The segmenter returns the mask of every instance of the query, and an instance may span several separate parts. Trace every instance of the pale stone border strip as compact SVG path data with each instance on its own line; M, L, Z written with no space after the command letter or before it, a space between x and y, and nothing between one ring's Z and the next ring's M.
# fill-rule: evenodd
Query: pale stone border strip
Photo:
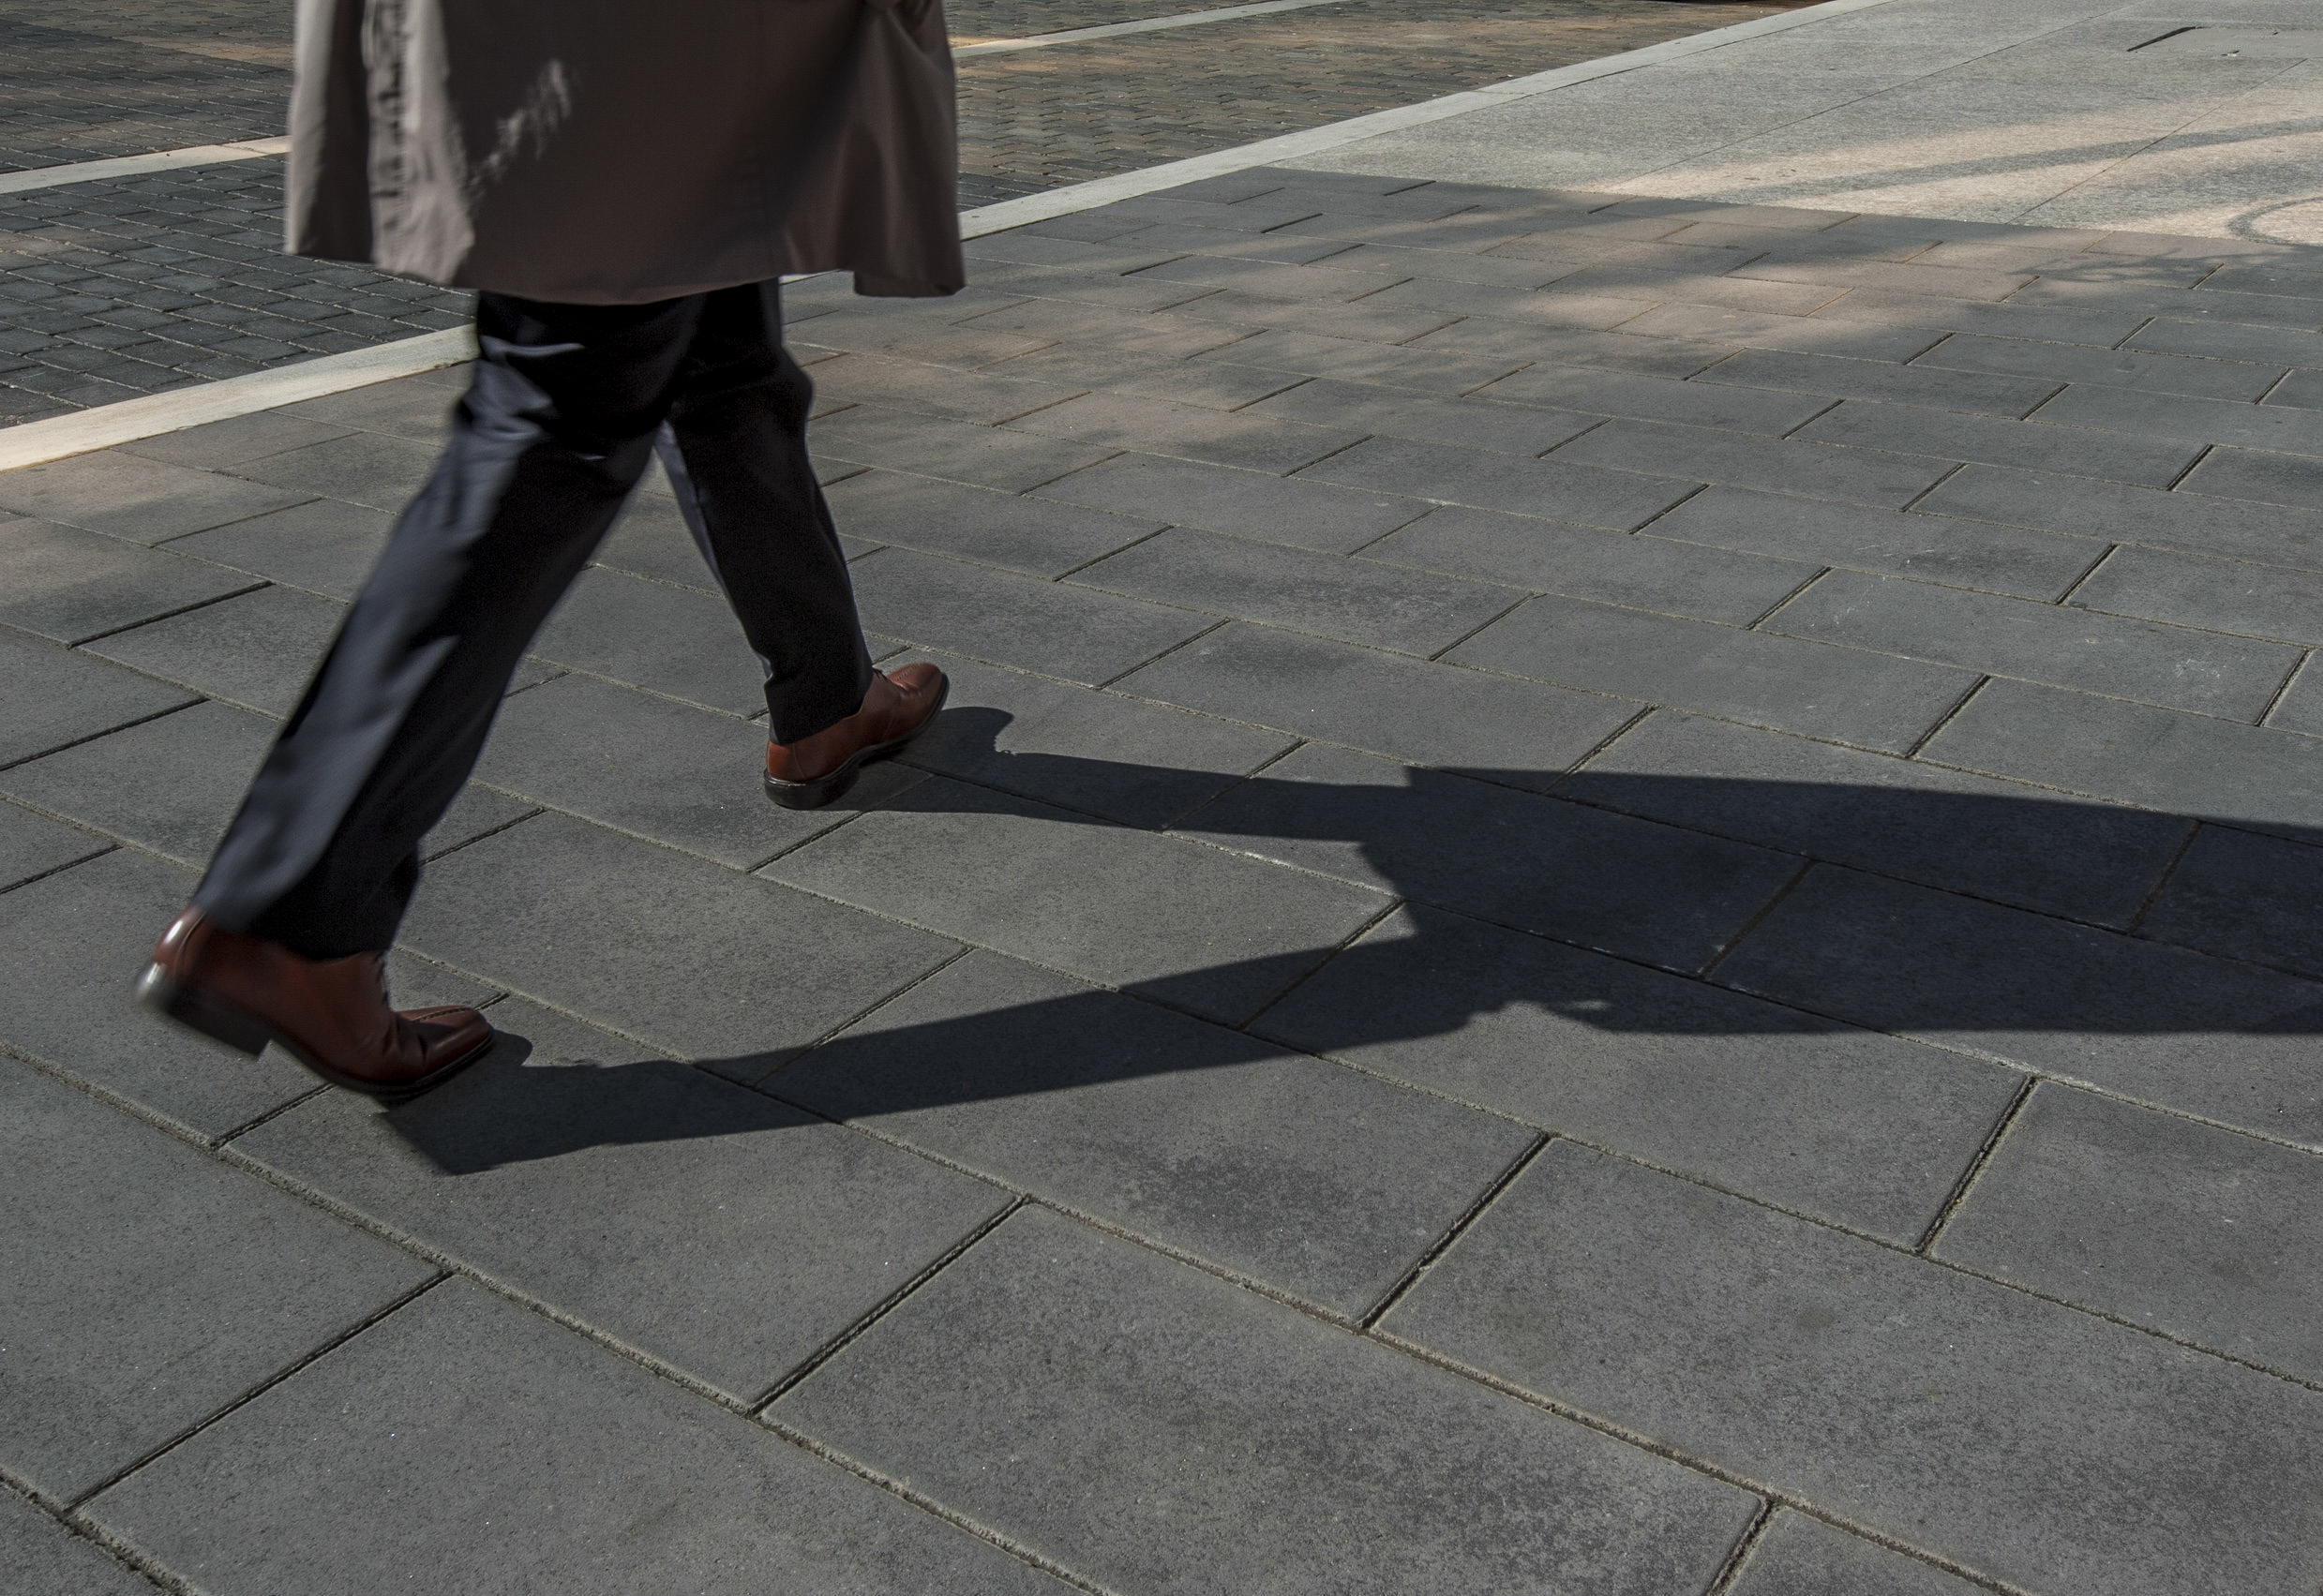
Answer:
M237 161L288 153L289 139L277 137L190 147L139 156L52 166L0 174L0 196L85 182L112 180L191 166Z
M1031 50L1116 37L1178 28L1347 2L1343 0L1261 0L1252 4L1242 4L1111 24L1104 24L1013 38L990 40L954 48L955 59Z
M246 375L194 385L0 429L0 470L18 469L428 371L474 358L476 348L473 329L464 326Z
M1097 207L1196 180L1292 160L1390 131L1423 125L1883 4L1892 0L1825 0L1822 4L1585 63L1227 149L961 213L962 237L972 238ZM0 471L22 468L457 364L474 356L473 331L463 327L0 429ZM133 166L142 171L195 163L157 156L60 169L105 176L93 169ZM249 146L284 141L252 141L249 145L202 146L234 152L223 159L274 152Z

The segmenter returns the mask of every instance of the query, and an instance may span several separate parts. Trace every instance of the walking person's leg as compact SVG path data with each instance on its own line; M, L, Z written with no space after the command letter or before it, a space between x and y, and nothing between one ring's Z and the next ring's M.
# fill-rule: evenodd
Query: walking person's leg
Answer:
M782 346L778 288L772 282L720 291L706 296L659 449L686 521L765 669L771 729L766 784L769 796L785 807L817 808L844 795L866 763L897 752L934 719L949 687L940 670L922 663L884 675L870 665L837 533L816 478L804 440L814 392L808 376Z
M482 1017L465 1008L396 1016L385 1003L381 964L419 876L418 843L459 792L478 755L508 681L532 636L598 544L648 462L703 308L703 296L637 306L553 306L485 294L478 305L481 360L430 481L405 512L217 852L189 908L166 933L140 991L149 1005L247 1052L276 1040L334 1082L387 1096L423 1089L480 1053L491 1036Z

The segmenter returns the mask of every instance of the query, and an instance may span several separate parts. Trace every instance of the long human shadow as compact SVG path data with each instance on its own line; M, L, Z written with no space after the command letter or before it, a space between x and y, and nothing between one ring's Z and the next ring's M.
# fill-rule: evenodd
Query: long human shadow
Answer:
M1349 947L1310 947L1157 977L1112 992L990 954L973 953L848 1030L802 1053L745 1054L674 1065L638 1050L618 1061L538 1056L519 1035L469 1079L387 1116L403 1136L447 1171L465 1172L591 1147L783 1128L812 1113L847 1120L1075 1089L1279 1057L1285 1048L1326 1056L1455 1037L1484 1017L1529 1008L1564 1034L1701 1040L1829 1037L1855 1032L2074 1032L2099 1038L2207 1034L2288 1037L2323 1033L2323 985L2191 959L2175 980L2156 973L2175 954L2121 932L2177 855L2196 819L2039 796L1662 774L1416 769L1309 745L1316 768L1359 768L1371 781L1317 779L1296 757L1251 779L1058 753L1001 752L1006 711L955 709L921 759L937 773L891 807L924 813L986 812L1029 798L1052 823L1118 828L1123 814L1288 862L1372 880L1407 905ZM1744 933L1773 936L1812 964L1854 971L1841 1001L1721 982ZM1823 889L1800 878L1808 868L1841 884L1831 902L1777 927L1769 907ZM1994 923L2034 937L2037 955L1959 946ZM782 1102L717 1086L700 1071L756 1085ZM2270 826L2301 843L2323 843L2323 831ZM2248 993L2223 990L2209 974L2257 983Z

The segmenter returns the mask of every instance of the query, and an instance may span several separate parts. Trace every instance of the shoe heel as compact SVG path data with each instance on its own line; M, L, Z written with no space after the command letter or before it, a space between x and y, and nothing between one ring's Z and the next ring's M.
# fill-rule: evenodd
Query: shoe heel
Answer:
M269 1030L255 1019L204 999L171 979L158 964L150 965L137 983L135 996L142 1005L247 1055L258 1055L272 1038Z
M861 763L851 761L839 770L812 782L797 783L781 782L770 776L764 779L765 793L777 806L794 810L810 810L824 807L845 796L856 783L861 774Z

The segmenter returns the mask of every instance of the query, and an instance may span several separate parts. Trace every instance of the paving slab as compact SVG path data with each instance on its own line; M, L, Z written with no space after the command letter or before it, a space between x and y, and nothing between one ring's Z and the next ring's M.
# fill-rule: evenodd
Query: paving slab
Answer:
M1420 906L1405 906L1253 1022L1252 1032L1763 1201L1908 1246L1927 1230L2022 1081L2015 1070L1939 1052L1621 961Z
M1094 685L1106 681L1217 623L1214 617L1100 591L1084 585L1044 581L909 550L887 549L858 561L850 571L863 624L872 631L917 645Z
M2231 499L2183 491L2163 492L2078 479L2048 471L2011 470L1971 464L1913 508L1920 512L2016 526L2309 571L2323 571L2323 514L2241 502Z
M11 804L0 804L0 891L4 891L105 851L111 846L107 840Z
M1921 755L1935 762L2098 798L2244 826L2308 843L2323 838L2323 771L2316 768L2313 744L2300 735L2022 682L1994 679L1932 738Z
M760 1089L896 1141L1354 1320L1379 1302L1536 1139L1524 1128L993 953L975 951L765 1081Z
M955 950L951 942L560 814L547 813L495 833L439 860L425 878L402 933L406 946L454 967L481 973L522 994L734 1077L750 1080L935 967Z
M1774 389L1835 398L1874 399L1932 410L2020 419L2058 393L2063 380L1945 368L1922 360L1906 365L1791 351L1754 350L1743 351L1692 379L1697 384L1730 384L1755 389Z
M1720 984L1872 1028L1920 1038L2303 1146L2323 1148L2323 1090L2307 1060L2323 1022L2323 985L2253 966L1833 866L1818 865L1714 972Z
M2270 637L2310 646L2323 644L2323 575L2134 547L2120 547L2071 595L2074 605L2246 636Z
M946 710L904 756L910 766L1129 825L1160 828L1295 746L1295 737L948 656L922 654L946 671L952 684Z
M309 418L292 410L260 411L121 444L119 452L166 463L215 470L343 435L357 428Z
M0 474L0 508L148 544L274 511L317 496L203 470L150 460L117 451L104 451Z
M1911 748L1976 682L1973 675L1952 667L1834 649L1832 646L1551 596L1534 599L1450 652L1450 660L1566 685L1899 753Z
M2127 928L2186 843L2192 822L2151 811L2069 799L2040 788L1662 709L1626 733L1555 788L1559 797L2075 919Z
M11 1492L0 1495L0 1567L6 1567L18 1596L148 1596L156 1587L87 1539L69 1530L22 1498Z
M1705 1585L1753 1513L1747 1495L1061 1217L1033 1209L1017 1216L773 1406L772 1416L949 1502L1111 1590L1183 1593L1219 1585L1307 1592L1456 1592L1512 1588L1556 1568L1609 1588L1686 1589ZM1476 1492L1477 1470L1490 1469L1496 1489Z
M1933 1256L2315 1383L2323 1373L2323 1275L2315 1238L2323 1226L2323 1157L2046 1082L2035 1089L1938 1240Z
M1714 956L1798 871L1794 858L1447 773L1417 769L1354 752L1317 745L1305 747L1176 823L1173 829L1402 897L1675 969L1693 971Z
M2034 470L2148 487L2166 488L2175 484L2200 454L2201 444L2169 438L2143 437L1992 417L1926 410L1917 407L1850 398L1800 431L1798 438L1868 451L1905 453L1961 462Z
M534 657L735 715L746 716L763 710L765 672L722 597L702 589L675 587L609 569L584 570L533 641Z
M1995 528L1973 521L1890 511L1714 485L1653 522L1647 536L1744 551L1780 559L1871 572L2046 601L2061 598L2104 555L2106 544L2081 538Z
M87 646L91 652L150 675L278 720L291 714L346 613L342 604L293 588L268 586L112 634Z
M0 522L0 558L9 574L7 592L0 596L0 622L69 646L161 616L187 610L257 585L251 577L180 555L67 526L24 517Z
M0 627L0 682L7 682L6 723L0 725L0 768L12 765L193 702L191 694L9 628Z
M310 1099L237 1141L237 1149L287 1180L697 1378L739 1402L750 1403L1006 1206L1006 1193L514 997L490 1009L498 1038L491 1055L440 1091L391 1111L337 1091Z
M1027 415L1010 424L1011 429L1117 449L1139 448L1148 452L1286 474L1359 440L1363 433L1270 418L1252 412L1224 412L1138 395L1097 394L1075 398Z
M556 809L745 871L893 796L910 783L914 773L890 763L869 767L854 791L839 803L817 811L784 810L767 801L761 785L767 736L764 725L574 673L513 695L504 703L477 770L478 780L526 802Z
M2205 455L2181 484L2189 492L2311 510L2323 509L2323 463L2310 455L2290 455L2219 446Z
M1790 440L1768 440L1716 428L1616 419L1557 449L1549 459L1736 486L1761 488L1896 510L1913 501L1949 471L1949 461L1930 455L1941 445L1925 433L1917 442L1884 450L1837 449L1827 443L1860 441L1829 434L1826 421L1818 421Z
M1310 469L1305 477L1342 485L1625 530L1632 530L1685 498L1698 484L1677 485L1662 478L1568 463L1561 457L1534 462L1449 445L1374 437Z
M1040 380L991 371L969 371L866 354L847 354L817 364L813 380L823 404L873 404L910 412L988 425L996 425L1073 397L1087 389L1085 384ZM973 330L989 334L996 331L987 320L978 320Z
M891 806L780 858L762 873L772 879L1057 969L1079 978L1144 993L1200 1016L1234 1023L1244 1019L1392 903L1375 891L1177 839L1098 822L1044 805L937 777L914 788Z
M2036 419L2052 424L2196 440L2309 455L2323 454L2323 415L2286 406L2264 406L2091 384L2071 386L2041 407Z
M394 518L388 512L324 498L169 541L172 549L343 602L352 600L382 547Z
M350 1596L377 1589L378 1571L425 1555L433 1579L448 1588L615 1593L682 1589L717 1596L927 1596L966 1589L1017 1596L1067 1589L1022 1562L569 1332L463 1280L441 1286L100 1497L87 1511L103 1527L203 1585L250 1591ZM349 1500L404 1502L396 1514L348 1514Z
M1381 385L1319 378L1299 383L1251 406L1248 414L1286 416L1317 425L1358 427L1371 433L1429 440L1534 457L1596 425L1596 417L1568 410L1484 402L1499 396L1495 387L1476 398L1431 399Z
M1995 676L2010 677L2237 720L2255 721L2267 709L2301 656L2298 648L2090 612L2081 606L2043 604L1890 577L1834 571L1763 621L1760 630L1931 661Z
M2323 1395L1854 1238L1563 1142L1551 1144L1383 1320L1382 1331L1812 1501L1820 1510L2022 1589L2064 1592L2298 1589L2323 1574L2323 1513L2313 1488Z
M11 1356L8 1430L0 1456L12 1476L57 1501L70 1501L428 1279L431 1267L20 1062L0 1059L1 1186L11 1218L0 1253L14 1285L0 1317Z
M1074 573L1071 583L1263 624L1426 657L1445 649L1511 607L1522 595L1506 588L1294 549L1178 527Z
M1131 452L1049 483L1038 490L1039 497L1168 523L1333 553L1344 553L1372 541L1425 513L1426 504L1401 495L1349 490L1302 477L1286 480L1269 473Z
M2133 350L2096 350L2025 339L1956 333L1915 359L1913 365L2032 378L2226 400L2256 401L2275 387L2287 371L2283 365L2188 358Z
M2222 827L2205 826L2200 829L2138 925L2141 935L2323 979L2323 848Z
M1631 702L1237 622L1204 635L1120 679L1114 690L1276 728L1297 736L1360 748L1417 764L1461 768L1487 779L1538 791L1640 712Z
M0 772L0 793L84 824L188 866L202 866L240 804L251 776L275 738L277 724L265 716L217 702L204 701Z
M1762 394L1736 394L1717 385L1735 364L1731 360L1714 367L1695 382L1577 367L1533 366L1478 390L1478 397L1509 403L1558 407L1568 410L1708 426L1776 437L1797 428L1831 406L1829 397L1776 398Z
M1747 1557L1731 1589L1737 1596L1970 1596L1981 1587L1792 1511L1783 1510L1776 1514Z
M1013 492L1033 488L1119 453L1117 448L1057 440L1014 431L916 416L865 405L819 420L814 425L814 444L817 456L948 479Z
M1064 574L1160 530L1163 523L986 489L874 470L836 485L828 495L833 516L845 532L868 544L895 544L1045 577Z

